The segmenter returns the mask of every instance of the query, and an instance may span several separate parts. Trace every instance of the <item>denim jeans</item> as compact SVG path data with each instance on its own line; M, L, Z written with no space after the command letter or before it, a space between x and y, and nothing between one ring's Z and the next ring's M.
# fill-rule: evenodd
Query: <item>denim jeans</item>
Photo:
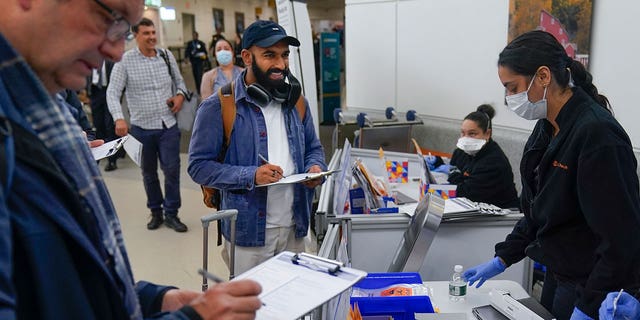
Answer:
M176 216L181 205L180 190L179 182L180 176L180 160L179 156L180 136L180 131L176 125L170 128L156 129L144 129L132 125L130 131L132 135L143 144L142 152L141 167L145 191L147 196L147 207L153 212L157 212L163 209L166 216ZM164 175L165 196L163 197L157 172L158 164L158 159Z
M556 285L555 292L553 300L553 305L550 311L558 320L570 319L572 312L573 312L575 303L577 299L576 285L571 283L559 280L556 279Z
M557 281L554 276L552 272L548 269L547 269L544 276L544 280L543 285L540 302L550 313L553 308L554 301L557 285Z

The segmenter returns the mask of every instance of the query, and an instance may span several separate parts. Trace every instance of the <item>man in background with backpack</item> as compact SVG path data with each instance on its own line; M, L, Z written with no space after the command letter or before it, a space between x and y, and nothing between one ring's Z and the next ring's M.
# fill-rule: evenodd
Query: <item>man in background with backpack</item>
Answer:
M259 186L275 182L291 174L310 172L320 172L326 169L323 150L314 128L312 116L307 102L300 94L301 90L299 82L289 73L289 46L299 46L300 42L295 38L287 35L281 26L273 22L258 20L248 27L244 32L242 57L247 68L241 75L201 104L196 117L190 145L188 171L195 183L219 189L221 193L220 209L237 209L239 213L237 219L235 262L235 274L239 274L283 251L304 252L304 238L307 234L314 188L321 183L320 179L294 184L286 184L264 187ZM228 240L230 235L230 224L223 221L222 228L224 237ZM230 116L231 121L222 119Z
M187 90L174 58L170 51L156 48L156 32L153 22L145 17L132 28L137 43L136 47L126 52L120 62L114 65L107 91L107 102L115 123L115 131L118 136L126 136L129 130L122 111L121 98L123 91L127 101L131 123L130 134L143 144L141 166L144 186L147 197L147 206L151 212L151 219L147 226L149 230L157 229L163 224L177 232L187 232L187 226L181 222L177 215L181 204L179 181L180 175L180 131L178 127L175 114L181 109ZM157 172L158 161L164 175L164 197ZM177 92L172 92L174 86Z

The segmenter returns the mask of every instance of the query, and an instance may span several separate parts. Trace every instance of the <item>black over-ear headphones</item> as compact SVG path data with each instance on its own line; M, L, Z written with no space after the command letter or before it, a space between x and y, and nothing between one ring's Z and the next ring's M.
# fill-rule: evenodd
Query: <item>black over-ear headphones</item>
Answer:
M247 87L247 94L258 104L263 107L268 105L273 100L282 103L294 105L300 96L302 91L300 82L290 73L287 75L288 83L285 82L283 86L269 90L268 90L258 83L253 83Z

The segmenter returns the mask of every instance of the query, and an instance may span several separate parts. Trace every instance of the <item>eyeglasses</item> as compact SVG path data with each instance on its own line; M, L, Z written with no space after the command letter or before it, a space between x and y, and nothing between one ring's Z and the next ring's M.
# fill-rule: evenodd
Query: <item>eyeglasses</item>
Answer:
M94 0L98 5L104 9L109 12L113 19L113 21L109 27L106 34L108 39L114 42L120 40L124 38L129 38L131 25L122 15L105 4L99 0Z

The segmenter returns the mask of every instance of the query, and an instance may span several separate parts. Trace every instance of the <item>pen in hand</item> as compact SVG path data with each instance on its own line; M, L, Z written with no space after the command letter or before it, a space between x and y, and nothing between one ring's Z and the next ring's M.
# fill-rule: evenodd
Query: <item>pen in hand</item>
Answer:
M198 268L198 273L203 276L217 283L221 283L225 281L225 280L205 270L200 268L199 270Z
M266 164L271 164L265 157L260 154L258 154L259 159L265 163ZM273 170L275 171L273 171L274 175L277 174L278 174L282 177L280 178L285 178L285 176L281 173L277 171Z
M198 273L203 276L215 282L216 283L220 283L225 282L225 280L205 270L201 268L199 270L198 268ZM261 302L262 306L266 306L267 305L263 302Z
M624 290L625 289L621 289L615 298L614 297L613 304L612 319L615 319L615 315L617 307L617 303L620 297Z
M265 157L260 154L258 154L259 159L265 163L266 164L270 164L270 163Z

